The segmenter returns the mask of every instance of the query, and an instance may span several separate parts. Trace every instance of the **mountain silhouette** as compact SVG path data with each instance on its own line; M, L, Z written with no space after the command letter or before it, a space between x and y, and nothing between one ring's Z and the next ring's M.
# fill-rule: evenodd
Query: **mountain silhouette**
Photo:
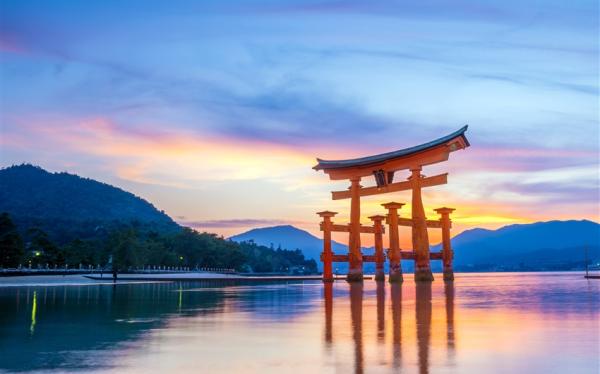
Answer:
M248 241L253 241L259 245L263 245L268 247L272 246L276 248L280 246L284 249L300 249L303 253L305 257L314 259L320 263L320 255L323 249L323 240L305 231L290 225L277 226L253 229L243 233L230 237L230 239L237 242ZM332 251L342 253L347 252L347 246L332 240Z
M154 207L151 203L131 193L110 185L64 172L58 173L51 173L39 167L26 164L0 169L0 212L8 212L19 228L23 230L34 227L44 230L57 242L66 242L77 237L82 239L92 237L110 227L132 223L148 229L162 232L179 230L180 228L168 215Z
M494 268L498 266L506 266L511 268L530 267L549 270L562 264L565 268L584 263L586 248L590 258L600 258L600 227L598 223L586 220L570 220L566 221L558 221L538 222L530 224L517 224L505 226L496 230L490 230L478 228L464 231L452 239L452 245L455 250L454 267L466 269L470 267L479 268ZM432 247L434 251L440 250L440 245Z

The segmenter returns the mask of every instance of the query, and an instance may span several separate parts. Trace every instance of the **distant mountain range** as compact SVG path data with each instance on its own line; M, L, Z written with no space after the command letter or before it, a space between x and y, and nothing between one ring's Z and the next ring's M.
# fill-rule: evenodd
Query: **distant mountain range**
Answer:
M543 269L571 268L580 267L584 262L586 248L591 259L600 260L600 227L598 223L586 220L554 221L509 225L496 230L476 229L468 230L463 232L452 239L452 244L455 250L454 264L458 268L496 269L500 266L510 269L528 268ZM438 245L433 250L441 250Z
M8 212L19 228L24 229L35 227L46 231L53 240L64 243L76 238L84 239L97 236L110 227L133 223L148 229L162 232L179 230L180 226L165 213L157 209L149 202L131 193L107 184L66 173L50 173L39 167L28 165L20 165L0 169L0 212Z
M497 230L475 229L464 231L451 240L455 253L454 267L459 271L510 270L565 270L583 268L586 248L591 260L600 261L600 224L591 221L584 220L580 221L555 221L505 226ZM318 260L322 249L322 240L307 232L289 225L254 229L230 238L235 241L247 241L252 240L261 245L295 249L301 249L306 257ZM347 246L333 241L332 246L335 253L347 253ZM412 271L412 261L403 261L403 268L407 271ZM431 263L435 271L440 269L439 260ZM432 246L432 251L441 251L440 245ZM342 272L346 267L341 263L338 267ZM365 250L371 252L371 247Z

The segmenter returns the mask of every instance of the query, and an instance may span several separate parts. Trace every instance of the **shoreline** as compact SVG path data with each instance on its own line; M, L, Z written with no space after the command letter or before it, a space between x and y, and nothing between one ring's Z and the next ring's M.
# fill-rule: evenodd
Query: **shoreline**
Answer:
M20 276L0 277L0 289L11 287L79 286L92 285L103 285L124 284L147 283L174 282L183 281L189 282L200 281L235 281L254 282L277 281L291 281L322 280L321 275L303 276L248 276L228 274L212 273L173 273L151 274L120 274L117 278L116 282L113 282L112 273L106 273L102 276L88 273L89 274L49 275L26 275ZM345 279L345 276L337 278L340 280ZM371 279L366 276L365 279Z
M109 285L118 284L152 283L173 282L218 281L238 281L258 283L273 281L322 281L322 275L296 276L274 275L254 276L230 274L208 273L179 273L147 274L121 274L114 283L110 272L101 277L93 274L49 275L31 275L0 277L0 289L11 287L31 287ZM547 276L558 276L571 275L586 280L596 278L597 274L590 274L589 278L585 279L585 273L574 271L555 271L553 272L507 272L455 273L461 277L486 276L496 276L501 277L516 273L525 274L543 274ZM365 274L364 280L373 281L373 274ZM338 275L334 280L345 281L345 275ZM437 277L435 282L441 282L441 278Z
M125 274L117 277L117 283L121 280L126 281L133 281L137 280L148 281L196 281L219 280L232 280L255 281L273 281L296 280L322 280L322 275L295 276L291 275L290 276L280 275L250 276L227 274L193 273L187 273L185 274L156 274L152 275L148 274ZM85 275L86 278L94 280L100 280L100 276L89 275Z

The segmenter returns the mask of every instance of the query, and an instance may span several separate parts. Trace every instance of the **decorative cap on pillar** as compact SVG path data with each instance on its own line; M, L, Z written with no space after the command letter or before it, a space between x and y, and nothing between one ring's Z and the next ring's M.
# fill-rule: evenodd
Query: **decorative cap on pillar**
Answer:
M438 208L433 210L439 214L443 215L444 214L448 214L452 213L455 209L454 208L442 207L443 208Z
M385 219L386 217L382 215L375 215L367 217L373 221L381 221Z
M390 209L399 209L404 205L405 205L404 203L392 202L388 202L390 203L381 204L383 207L389 210Z
M327 211L316 212L321 217L333 217L337 214L338 214L337 212Z

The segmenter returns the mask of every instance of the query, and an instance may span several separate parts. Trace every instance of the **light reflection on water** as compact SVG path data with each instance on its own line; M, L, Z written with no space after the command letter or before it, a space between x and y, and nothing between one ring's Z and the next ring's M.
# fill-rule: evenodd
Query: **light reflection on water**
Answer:
M0 288L0 371L103 371L123 373L178 372L364 372L453 373L457 372L540 373L599 373L600 281L584 280L579 273L512 274L458 274L455 283L416 284L409 280L400 285L367 281L363 284L306 282L251 285L213 282L125 284L114 287L104 285Z

